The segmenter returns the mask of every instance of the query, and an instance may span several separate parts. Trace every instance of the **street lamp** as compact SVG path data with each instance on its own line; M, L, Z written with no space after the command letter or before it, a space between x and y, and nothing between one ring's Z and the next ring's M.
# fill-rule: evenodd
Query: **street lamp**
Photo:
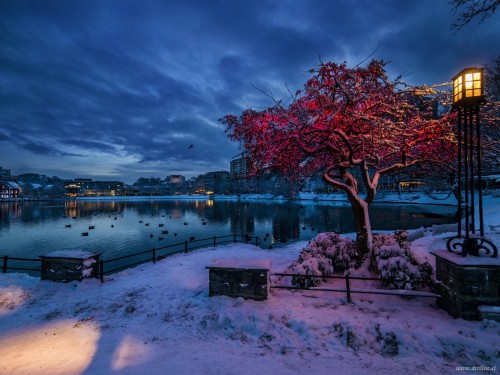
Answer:
M492 257L496 257L498 253L495 244L484 237L481 160L480 123L479 117L480 105L485 102L484 89L484 68L473 68L465 68L453 78L453 108L458 114L458 228L457 235L447 241L448 251L457 252L464 257L468 254L478 256L484 253L488 254L492 253ZM465 211L464 232L462 234L462 209ZM476 208L478 211L479 225L478 234L476 231ZM475 204L475 180L477 184L478 205ZM462 206L462 191L464 191L464 201Z

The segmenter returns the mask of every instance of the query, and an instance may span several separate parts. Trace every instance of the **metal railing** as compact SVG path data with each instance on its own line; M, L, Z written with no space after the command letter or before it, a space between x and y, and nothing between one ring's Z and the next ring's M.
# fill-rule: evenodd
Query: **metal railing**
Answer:
M24 271L37 271L41 272L41 266L40 268L36 268L16 267L17 266L12 267L8 267L8 263L10 259L10 261L20 262L18 261L25 262L39 262L42 260L38 259L26 258L14 257L10 257L6 255L2 257L3 261L2 262L2 272L5 273L9 270Z
M367 281L383 281L380 278L360 277L351 276L347 274L343 276L333 275L330 276L316 275L290 274L288 273L273 273L269 275L269 280L271 283L271 277L275 276L303 278L332 279L339 279L344 280L345 287L308 287L281 285L270 285L270 289L304 290L309 291L317 291L338 292L346 294L347 302L351 302L352 299L351 294L368 294L391 295L414 297L428 297L439 298L441 295L430 292L400 289L366 289L352 288L351 283L352 280ZM394 279L394 281L404 281L401 279Z
M260 246L260 238L247 235L236 234L210 237L201 239L186 241L161 247L157 247L144 251L106 260L100 260L99 274L102 282L104 275L108 275L119 271L128 268L149 262L155 263L160 260L172 255L180 253L187 253L194 250L211 246L216 247L216 246L231 243L243 243L254 242L256 246ZM124 263L124 259L131 260L131 263ZM115 266L110 268L104 266L114 264Z
M169 256L180 253L187 253L194 250L211 246L215 247L221 245L232 243L253 243L258 247L261 242L260 237L238 234L232 234L223 236L216 236L200 239L194 239L161 247L157 247L147 250L125 255L120 257L109 259L99 261L98 276L101 281L104 281L104 276L145 263L150 262L154 263ZM8 265L10 261L23 262L41 262L41 259L11 257L6 255L3 257L2 272L13 271L18 271L41 272L41 264L39 268L22 267L17 264L13 266Z

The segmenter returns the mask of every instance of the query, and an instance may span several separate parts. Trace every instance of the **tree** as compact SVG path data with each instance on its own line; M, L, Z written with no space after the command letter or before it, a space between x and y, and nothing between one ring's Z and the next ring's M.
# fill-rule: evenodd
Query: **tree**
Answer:
M485 88L488 101L499 102L500 100L500 56L492 61L492 64L487 64L485 70Z
M484 71L485 75L485 91L486 103L481 109L481 138L483 153L483 167L485 171L496 174L500 168L500 160L498 155L500 155L500 92L500 56L493 60L491 64L487 64Z
M452 11L454 14L459 13L457 23L451 25L450 28L456 32L471 21L473 18L480 17L480 22L482 22L486 19L494 14L497 6L500 5L500 0L450 0L449 2L452 7Z
M357 228L357 250L359 262L372 248L372 234L368 208L376 196L378 183L381 176L403 170L415 165L428 166L448 165L453 164L455 152L455 139L449 114L441 118L434 118L434 111L428 100L416 99L418 94L429 93L428 88L409 88L398 81L391 82L385 74L385 62L373 60L365 68L358 66L349 69L346 64L322 63L310 71L311 77L302 90L297 91L290 104L286 105L281 101L275 101L275 105L262 111L246 110L240 116L228 115L220 120L226 127L226 132L231 139L241 142L250 161L250 174L256 175L267 170L278 169L292 180L299 181L305 177L312 176L319 171L327 183L344 192L350 201Z

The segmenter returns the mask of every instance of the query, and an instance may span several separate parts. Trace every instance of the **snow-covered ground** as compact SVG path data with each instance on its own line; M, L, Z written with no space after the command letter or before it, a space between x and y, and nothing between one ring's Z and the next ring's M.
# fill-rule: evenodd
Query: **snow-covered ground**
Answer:
M208 296L208 271L205 267L215 259L271 260L272 271L280 272L293 262L306 243L302 242L270 251L242 244L199 250L189 254L178 254L154 264L146 264L107 277L103 284L94 279L68 283L55 283L19 273L0 274L0 375L86 374L90 375L121 374L438 374L456 374L458 370L477 368L495 373L500 369L500 323L493 321L467 321L455 319L437 307L433 298L403 299L397 296L354 294L352 303L346 303L345 294L326 292L294 292L274 289L266 301L258 301ZM422 237L411 244L420 256L432 258L427 251L445 247L446 235ZM499 201L491 198L486 209L488 222L500 224ZM500 234L488 234L499 246Z

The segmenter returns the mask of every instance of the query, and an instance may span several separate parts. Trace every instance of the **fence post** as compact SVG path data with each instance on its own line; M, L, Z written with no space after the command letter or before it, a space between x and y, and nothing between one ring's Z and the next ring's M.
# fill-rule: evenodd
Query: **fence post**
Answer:
M257 235L256 238L255 246L259 246L259 238Z
M156 249L154 248L152 249L153 259L153 263L156 263Z
M218 237L214 236L214 239L213 246L216 247L216 238Z
M100 260L99 265L100 271L99 269L100 280L102 284L104 281L104 261L102 260Z
M189 252L188 251L188 241L185 241L185 253Z
M233 242L236 243L236 233L234 233L233 236Z
M346 274L345 281L346 279L346 288L347 298L347 302L350 303L351 301L350 285L349 274Z
M7 271L7 266L8 256L4 256L3 259L3 268L2 266L3 273L6 273Z

